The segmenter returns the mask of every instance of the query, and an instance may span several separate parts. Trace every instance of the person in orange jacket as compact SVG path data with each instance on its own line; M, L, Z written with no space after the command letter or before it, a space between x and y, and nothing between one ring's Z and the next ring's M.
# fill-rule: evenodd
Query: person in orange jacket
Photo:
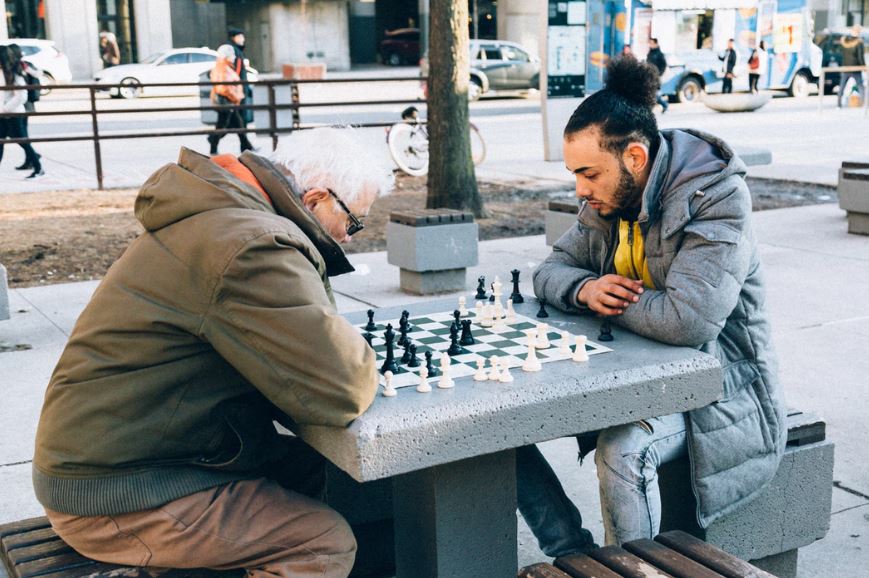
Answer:
M218 58L215 65L210 74L210 81L215 82L227 82L240 81L240 78L234 66L236 56L234 48L227 43L218 47ZM212 102L218 105L240 105L244 99L244 87L240 84L222 84L213 86L210 97ZM236 108L218 109L218 117L215 129L220 130L247 127L240 108ZM216 133L208 136L211 156L218 154L218 143L226 133ZM245 132L238 132L241 152L254 149Z

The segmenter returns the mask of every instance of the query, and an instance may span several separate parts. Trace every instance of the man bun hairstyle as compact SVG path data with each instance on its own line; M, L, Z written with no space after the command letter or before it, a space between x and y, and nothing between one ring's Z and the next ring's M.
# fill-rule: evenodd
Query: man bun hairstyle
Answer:
M564 130L564 138L569 141L573 135L591 127L598 127L601 138L600 147L619 156L631 142L640 142L649 147L651 154L656 152L659 140L657 123L653 111L660 82L657 68L633 58L613 58L607 66L607 80L604 88L585 99L572 114Z

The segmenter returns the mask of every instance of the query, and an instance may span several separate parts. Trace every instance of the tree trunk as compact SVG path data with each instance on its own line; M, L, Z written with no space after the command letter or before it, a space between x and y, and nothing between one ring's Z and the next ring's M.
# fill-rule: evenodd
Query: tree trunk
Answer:
M469 63L468 0L437 0L430 3L430 17L428 99L429 162L427 208L446 208L471 210L477 218L485 216L482 200L478 191L471 151L468 103Z

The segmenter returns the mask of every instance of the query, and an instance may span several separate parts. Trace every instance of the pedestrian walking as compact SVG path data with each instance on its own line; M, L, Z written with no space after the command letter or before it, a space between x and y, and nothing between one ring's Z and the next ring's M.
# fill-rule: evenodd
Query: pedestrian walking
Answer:
M635 55L633 53L631 44L625 44L622 48L620 55L621 58L635 58Z
M646 61L657 69L659 74L659 79L663 77L668 67L666 58L661 50L657 38L650 38L649 43L650 50L647 55ZM668 104L667 100L662 94L660 87L656 94L656 103L662 105L662 114L667 112L668 108Z
M244 87L240 84L213 85L210 98L215 105L236 105L232 108L221 109L217 111L218 120L215 127L217 131L236 128L244 128L245 124L240 109L236 107L244 101ZM215 82L239 82L240 78L235 69L236 53L232 45L224 44L218 48L218 57L214 68L210 74L210 81ZM208 138L211 156L218 154L218 143L226 133L210 134ZM241 152L254 149L244 132L238 132Z
M244 91L244 98L241 104L252 104L252 89L248 83L247 65L244 53L245 45L246 41L244 31L238 28L230 28L228 31L229 43L234 49L236 58L234 66L236 72L241 80ZM242 118L246 124L253 121L253 111L249 109L242 109Z
M757 47L753 48L748 60L749 78L749 88L750 92L756 94L758 91L758 86L760 78L766 75L768 66L768 56L765 47L764 41L760 41Z
M108 68L120 64L120 52L116 37L112 32L104 31L99 34L100 57L104 68Z
M27 100L27 90L23 88L27 83L25 79L20 59L15 59L9 47L1 47L0 52L0 62L6 87L21 87L3 90L2 103L2 111L0 111L0 140L8 138L27 138L27 134L22 116L5 116L10 113L25 113L25 108L24 104ZM40 157L35 151L30 143L24 143L20 145L24 150L26 159L33 171L27 178L31 180L45 174L41 164ZM0 160L1 162L4 150L2 142L0 142Z
M841 40L842 50L842 67L855 66L865 66L864 44L861 38L861 30L860 26L854 26L851 30L849 36ZM856 71L852 72L841 72L840 79L838 99L838 107L841 108L847 104L848 92L847 88L850 80L853 79L861 102L865 96L862 71Z
M723 55L718 57L722 62L722 71L724 75L722 87L722 93L732 93L732 82L735 77L734 69L736 65L738 57L735 47L734 39L728 39L727 47Z
M11 66L14 68L20 65L26 85L40 85L44 76L43 71L23 58L23 54L19 45L13 43L8 46L8 50ZM24 104L25 111L29 113L35 112L35 104L39 99L41 95L41 88L34 88L32 89L27 89L27 98ZM34 170L27 153L24 143L19 145L25 150L25 161L20 165L16 167L16 170ZM23 124L23 135L25 138L29 137L29 116L20 117Z

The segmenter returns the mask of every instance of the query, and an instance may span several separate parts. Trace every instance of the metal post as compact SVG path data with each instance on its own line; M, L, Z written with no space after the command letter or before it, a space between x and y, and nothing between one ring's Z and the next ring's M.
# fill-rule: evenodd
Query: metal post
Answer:
M821 68L820 76L819 81L819 92L818 109L818 113L821 114L823 109L823 99L825 91L825 75L826 73L824 68Z
M300 103L300 99L298 83L294 82L290 84L291 94L291 100L292 104L297 105ZM293 125L293 129L297 129L301 126L300 117L300 111L298 107L293 107L292 110Z
M89 89L90 96L92 128L94 145L94 150L97 176L98 186L98 190L103 190L103 177L101 153L97 115L96 100L95 96L96 92L94 87L92 85Z
M269 125L272 142L272 150L276 149L278 143L278 139L276 117L276 107L275 88L274 84L270 83L268 85L269 119Z

